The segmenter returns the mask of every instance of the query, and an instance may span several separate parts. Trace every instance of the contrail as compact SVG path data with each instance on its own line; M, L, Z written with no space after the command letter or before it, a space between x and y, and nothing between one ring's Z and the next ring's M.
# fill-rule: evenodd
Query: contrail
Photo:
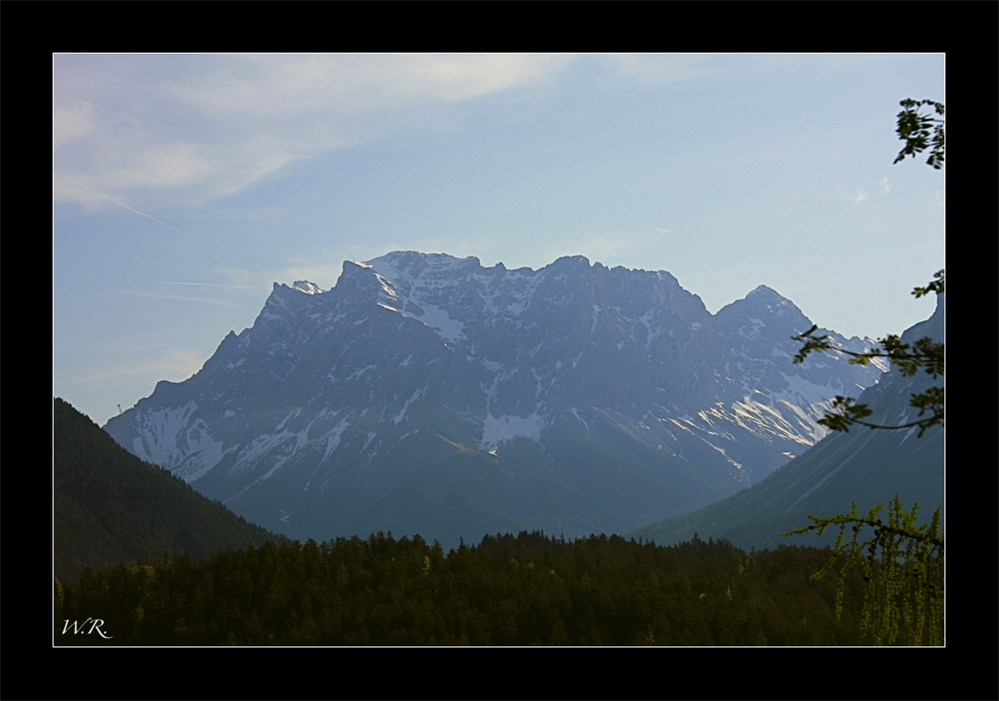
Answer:
M61 173L59 174L71 182L80 186L122 207L138 214L164 226L178 233L182 233L180 231L152 217L122 203L75 180Z

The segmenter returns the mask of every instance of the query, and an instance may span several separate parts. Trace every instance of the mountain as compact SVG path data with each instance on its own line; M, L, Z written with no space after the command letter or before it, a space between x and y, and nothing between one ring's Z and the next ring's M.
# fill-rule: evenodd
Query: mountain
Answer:
M826 435L817 422L836 394L854 396L877 381L884 367L852 365L832 354L791 365L798 345L789 338L812 324L791 302L763 285L713 315L669 273L606 267L580 256L561 258L541 269L483 268L477 258L395 251L365 263L346 262L335 288L325 291L307 281L275 286L252 328L228 335L198 373L183 383L159 382L152 395L106 423L105 430L125 449L184 478L199 491L262 525L302 539L390 530L455 544L461 536L475 541L485 533L541 529L570 536L623 531L699 508L760 480ZM829 333L841 347L860 350L871 341Z
M54 510L54 574L63 582L75 584L86 565L98 569L106 563L117 564L159 555L188 552L191 557L207 560L226 547L243 548L250 542L258 546L267 541L281 542L286 539L247 522L218 503L214 503L196 492L182 480L165 470L143 462L120 447L97 425L62 399L53 398Z
M944 503L945 431L939 424L918 437L918 426L902 430L885 430L856 427L846 433L834 432L760 482L721 501L688 514L640 528L627 534L667 545L687 540L696 532L702 538L728 539L739 548L768 548L815 539L814 545L829 544L833 536L797 536L792 541L778 533L811 524L808 515L827 516L850 512L853 502L864 516L876 504L884 506L897 494L906 510L918 502L920 522L930 520L934 509ZM874 411L865 421L886 426L907 424L918 419L918 411L909 404L910 396L944 384L944 377L935 379L922 371L908 378L892 367L877 384L865 390L857 400ZM935 313L927 320L907 329L900 338L907 344L927 336L938 342L944 342L945 309L944 294L938 295Z

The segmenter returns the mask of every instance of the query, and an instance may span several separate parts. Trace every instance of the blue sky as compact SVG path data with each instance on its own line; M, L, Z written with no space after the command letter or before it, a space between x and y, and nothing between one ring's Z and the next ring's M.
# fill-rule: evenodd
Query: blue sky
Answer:
M53 57L53 391L100 424L150 393L158 380L182 381L196 372L228 333L250 327L275 282L312 281L326 290L334 286L345 260L365 261L397 249L479 257L483 265L541 268L561 256L580 254L603 265L669 271L713 313L764 283L793 301L814 322L847 335L882 337L929 317L936 300L909 294L944 266L945 174L914 158L892 165L901 145L894 131L900 99L946 100L944 54L571 55L57 55Z

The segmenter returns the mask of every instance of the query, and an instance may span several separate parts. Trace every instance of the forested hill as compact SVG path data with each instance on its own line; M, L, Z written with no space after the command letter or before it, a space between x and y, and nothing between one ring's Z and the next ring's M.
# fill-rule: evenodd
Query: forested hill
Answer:
M116 564L185 552L195 559L209 559L220 549L288 539L250 523L230 511L220 502L207 499L168 471L140 460L123 449L97 425L62 399L53 398L54 487L54 574L65 583L75 583L86 565L96 569L107 563Z

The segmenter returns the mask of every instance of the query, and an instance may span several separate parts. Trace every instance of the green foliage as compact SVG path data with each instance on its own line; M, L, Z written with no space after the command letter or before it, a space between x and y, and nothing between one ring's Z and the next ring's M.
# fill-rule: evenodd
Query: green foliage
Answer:
M889 504L886 524L878 516L882 505L872 507L867 518L860 518L855 502L850 514L823 518L810 516L814 524L782 534L787 536L815 531L820 535L831 525L839 529L832 556L812 578L821 578L842 559L843 565L837 591L836 615L841 617L845 575L848 570L859 562L864 562L865 604L862 615L861 632L865 641L877 645L892 645L901 640L912 645L943 645L944 538L940 526L940 508L936 509L930 524L916 525L918 503L907 513L896 496ZM866 527L874 529L872 535L862 541L858 539ZM851 539L844 543L846 526L851 525Z
M899 103L904 108L898 115L897 134L906 144L893 163L901 162L907 155L914 157L928 148L932 149L927 164L939 170L944 163L945 149L945 121L919 112L918 108L924 105L933 106L937 115L944 115L945 108L943 103L926 99L921 101L906 99Z

